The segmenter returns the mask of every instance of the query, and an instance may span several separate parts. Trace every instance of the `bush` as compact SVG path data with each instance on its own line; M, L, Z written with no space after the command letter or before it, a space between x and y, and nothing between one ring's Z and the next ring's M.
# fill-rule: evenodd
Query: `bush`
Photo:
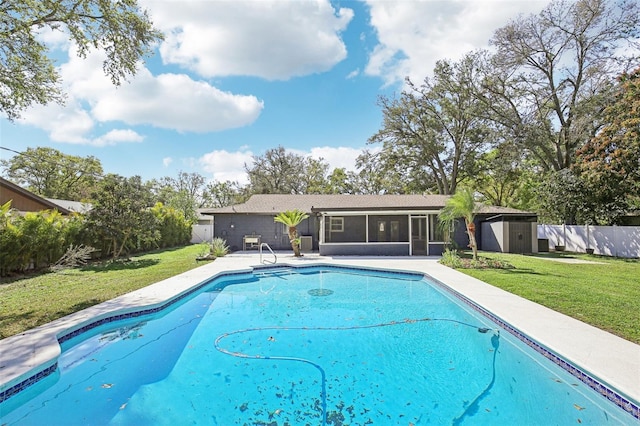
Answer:
M513 265L503 260L493 258L481 257L476 260L461 257L457 251L449 250L447 249L443 254L440 263L446 266L456 269L514 269Z
M216 257L222 257L229 253L229 248L224 239L218 237L213 239L211 246L211 253Z
M444 265L455 269L458 268L462 268L463 264L462 260L457 251L453 250L446 249L442 256L441 260L438 262Z

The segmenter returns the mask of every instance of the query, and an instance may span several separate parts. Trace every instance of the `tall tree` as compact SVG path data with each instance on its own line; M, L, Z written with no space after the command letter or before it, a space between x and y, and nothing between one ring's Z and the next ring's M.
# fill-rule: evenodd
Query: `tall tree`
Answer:
M135 74L140 60L151 52L154 44L162 38L162 34L154 28L147 12L139 7L137 0L108 1L96 0L1 0L0 5L0 92L0 110L11 120L19 118L22 111L33 104L46 104L52 101L63 103L64 97L60 84L60 77L50 56L48 47L38 35L44 28L56 31L64 31L76 45L78 57L85 58L92 48L102 50L107 54L102 68L116 86L128 76Z
M203 207L223 207L244 202L248 198L246 188L241 185L237 182L226 181L224 182L215 181L207 184L203 192Z
M498 206L503 206L528 210L533 210L532 197L540 167L526 158L513 142L504 142L495 148L480 155L475 164L475 168L470 179L476 189L483 197L487 204Z
M485 98L484 106L504 125L508 126L518 140L534 155L547 170L561 170L571 166L576 150L592 137L601 125L599 115L605 104L613 76L630 63L637 63L638 55L621 56L620 51L633 52L638 46L637 38L640 32L639 7L637 1L577 0L554 0L538 15L521 16L496 31L491 41L497 50L493 63L495 71L485 81L485 87L492 96Z
M298 236L297 227L301 222L309 217L309 215L297 209L279 213L274 219L274 222L283 223L287 228L290 241L295 257L301 257L300 248L300 240Z
M149 187L143 184L140 176L134 176L130 178L109 174L101 182L100 188L92 194L92 207L87 216L88 226L98 239L106 243L105 247L114 259L129 252L129 248L148 245L161 238L154 225L155 218L150 208L154 205L153 195Z
M411 182L411 191L435 191L441 194L451 194L455 192L457 185L465 176L465 171L484 148L488 140L489 129L479 113L472 89L477 80L474 54L468 54L460 62L438 61L432 78L426 78L419 88L407 79L408 88L396 99L380 98L383 116L383 128L370 138L369 143L382 143L381 159L384 173L391 169L402 175L405 182Z
M40 147L29 149L7 160L0 160L0 166L8 178L18 184L43 197L79 201L86 200L89 196L103 172L102 166L99 160L93 156L83 157L68 155L52 148Z
M181 170L176 178L170 177L163 177L159 181L153 180L150 184L156 192L157 200L167 206L182 212L187 220L193 222L197 221L197 209L204 206L205 177L197 173L188 173Z
M468 188L459 188L455 194L448 199L444 207L439 214L439 219L443 226L448 226L454 223L454 221L460 218L464 218L467 233L469 238L469 246L473 252L473 259L477 261L477 245L475 235L475 226L474 222L476 206L474 192Z
M281 145L276 148L267 150L263 156L253 156L253 161L250 166L245 164L245 168L250 180L250 192L260 194L291 194L322 193L326 189L328 165L323 159L313 159L291 152L287 152Z
M640 207L640 67L632 72L623 74L619 78L619 86L614 103L605 110L605 125L599 133L578 151L575 169L586 182L595 204L593 212L606 211L612 213ZM617 217L608 217L614 223ZM612 206L620 207L620 209L612 208Z

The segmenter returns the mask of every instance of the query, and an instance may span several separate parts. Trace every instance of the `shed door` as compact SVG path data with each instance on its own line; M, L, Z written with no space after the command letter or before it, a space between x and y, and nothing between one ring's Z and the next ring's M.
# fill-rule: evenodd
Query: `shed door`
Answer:
M532 253L532 230L531 223L527 222L509 222L509 252L514 253Z

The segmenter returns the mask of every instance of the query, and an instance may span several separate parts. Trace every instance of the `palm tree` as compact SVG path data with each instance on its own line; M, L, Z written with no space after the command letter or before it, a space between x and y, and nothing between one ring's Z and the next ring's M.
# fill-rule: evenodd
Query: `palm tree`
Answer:
M474 221L475 199L473 191L467 188L457 190L452 197L448 199L444 207L438 216L442 224L448 228L457 219L461 217L464 218L467 232L469 239L469 247L471 247L473 252L473 259L477 261L477 245L475 237L475 226Z
M279 213L274 219L274 222L282 223L288 227L288 234L292 248L296 257L302 256L300 252L300 241L298 237L297 228L296 228L301 222L309 217L309 215L299 210L295 209Z

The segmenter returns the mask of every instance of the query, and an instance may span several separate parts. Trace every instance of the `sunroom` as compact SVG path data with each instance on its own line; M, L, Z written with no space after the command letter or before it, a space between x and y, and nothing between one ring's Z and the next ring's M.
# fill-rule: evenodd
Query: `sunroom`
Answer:
M375 256L386 255L398 256L417 255L441 255L444 249L445 240L443 231L439 225L437 210L413 211L352 211L345 210L339 211L315 208L313 210L320 218L319 249L320 255L371 255Z

